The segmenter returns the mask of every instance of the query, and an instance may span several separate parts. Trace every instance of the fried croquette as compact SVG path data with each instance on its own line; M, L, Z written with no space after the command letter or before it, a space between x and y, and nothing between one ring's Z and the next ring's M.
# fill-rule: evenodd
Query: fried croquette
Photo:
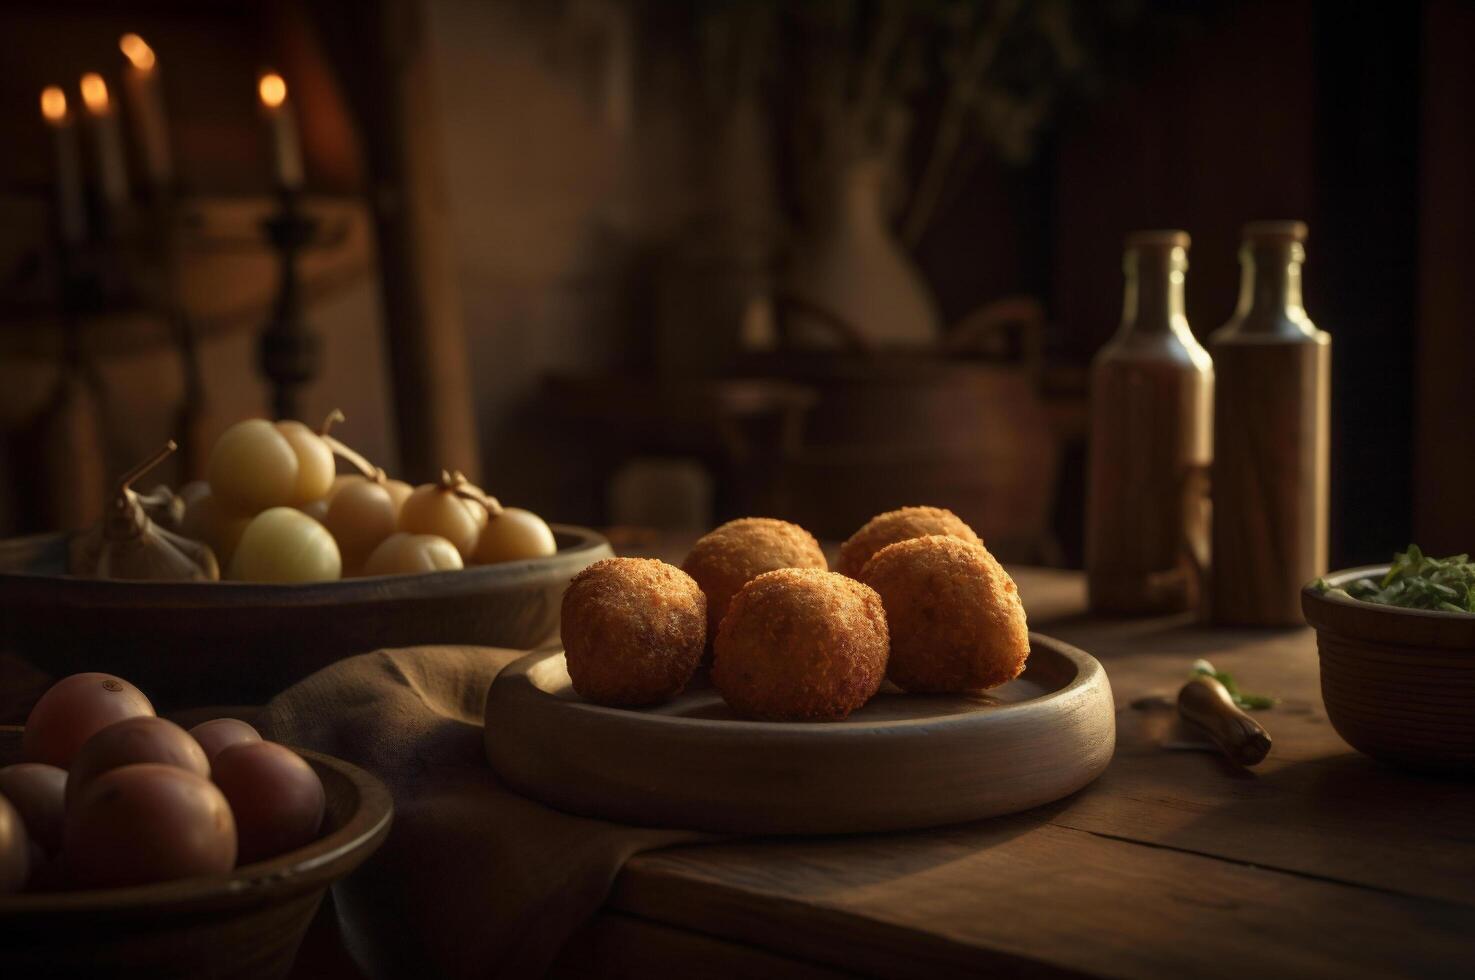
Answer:
M598 561L573 577L561 604L561 629L568 670L575 691L586 700L605 705L630 707L657 704L682 692L700 662L706 643L706 598L696 582L679 568L658 560L616 557Z
M908 506L877 515L858 530L841 546L835 571L858 579L867 562L881 549L891 544L919 537L938 534L951 536L975 544L984 544L972 528L949 509L927 506Z
M711 681L728 705L743 716L771 721L833 721L843 719L874 696L885 675L888 653L888 630L882 601L871 588L845 576L819 569L788 568L761 574L742 587L733 600L716 636Z
M681 567L697 581L707 599L708 637L713 640L732 599L745 584L760 574L783 568L807 568L825 570L829 566L815 537L797 525L776 519L748 517L731 521L720 526L698 540Z
M892 639L888 676L901 689L916 693L960 693L980 691L1003 684L1021 674L1030 651L1025 612L1014 581L984 546L946 535L931 535L894 543L880 550L865 566L859 578L881 595Z

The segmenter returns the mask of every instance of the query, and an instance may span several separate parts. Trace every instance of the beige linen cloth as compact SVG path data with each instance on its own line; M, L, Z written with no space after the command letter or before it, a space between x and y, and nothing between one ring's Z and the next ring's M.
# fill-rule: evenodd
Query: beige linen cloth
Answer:
M483 709L486 690L499 670L525 652L490 648L439 646L387 650L346 659L301 681L269 702L256 722L264 737L332 754L375 773L390 787L396 808L392 832L379 852L334 890L345 941L358 964L374 977L519 977L541 975L567 939L601 906L620 868L632 853L704 837L694 832L625 826L565 814L512 793L500 784L486 761L483 745Z

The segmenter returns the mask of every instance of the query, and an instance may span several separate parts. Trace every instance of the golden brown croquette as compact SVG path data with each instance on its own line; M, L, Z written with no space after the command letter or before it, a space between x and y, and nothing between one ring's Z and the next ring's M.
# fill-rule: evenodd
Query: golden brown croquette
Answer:
M561 609L561 630L569 674L576 692L588 701L611 706L639 706L660 703L682 692L699 663L706 643L706 598L694 580L675 566L654 559L610 558L592 564L573 578L564 596Z
M777 721L831 721L843 719L874 696L885 675L888 651L888 631L882 601L871 588L844 576L819 569L788 568L759 575L741 588L722 622L715 643L711 681L730 707L746 717Z
M748 517L731 521L720 526L698 540L681 567L696 580L707 598L708 636L713 639L732 599L747 582L763 573L783 568L828 569L827 561L816 539L808 532L797 525L776 519Z
M917 693L961 693L989 689L1015 678L1023 669L1030 650L1026 616L1014 581L984 546L946 535L931 535L895 543L880 550L863 569L860 580L877 590L884 604L892 643L887 677L904 690Z
M841 546L837 560L836 571L857 579L866 563L882 548L897 542L934 534L948 535L975 544L984 544L972 528L949 509L927 506L908 506L877 515L858 530Z

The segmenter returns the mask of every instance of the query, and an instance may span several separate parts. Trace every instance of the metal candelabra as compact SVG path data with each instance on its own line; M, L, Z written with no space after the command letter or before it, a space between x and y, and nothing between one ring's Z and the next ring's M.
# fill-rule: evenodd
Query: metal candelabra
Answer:
M298 259L301 251L315 241L319 222L302 212L298 192L283 188L280 193L280 211L262 223L267 239L278 255L280 268L278 291L271 318L261 333L258 344L258 366L271 384L272 409L277 419L301 419L300 395L302 388L317 377L321 362L321 339L303 320Z

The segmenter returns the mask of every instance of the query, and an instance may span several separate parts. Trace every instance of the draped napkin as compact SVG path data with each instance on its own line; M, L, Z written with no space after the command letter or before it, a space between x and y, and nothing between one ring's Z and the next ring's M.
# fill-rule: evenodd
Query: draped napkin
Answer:
M602 904L624 861L638 851L706 838L697 832L631 827L566 814L514 794L499 783L484 754L483 711L486 691L497 672L525 652L481 647L429 646L375 652L338 662L282 692L264 708L256 724L266 738L327 753L368 769L388 784L396 807L392 831L379 853L333 889L344 940L360 967L373 976L521 977L542 974L564 943Z

